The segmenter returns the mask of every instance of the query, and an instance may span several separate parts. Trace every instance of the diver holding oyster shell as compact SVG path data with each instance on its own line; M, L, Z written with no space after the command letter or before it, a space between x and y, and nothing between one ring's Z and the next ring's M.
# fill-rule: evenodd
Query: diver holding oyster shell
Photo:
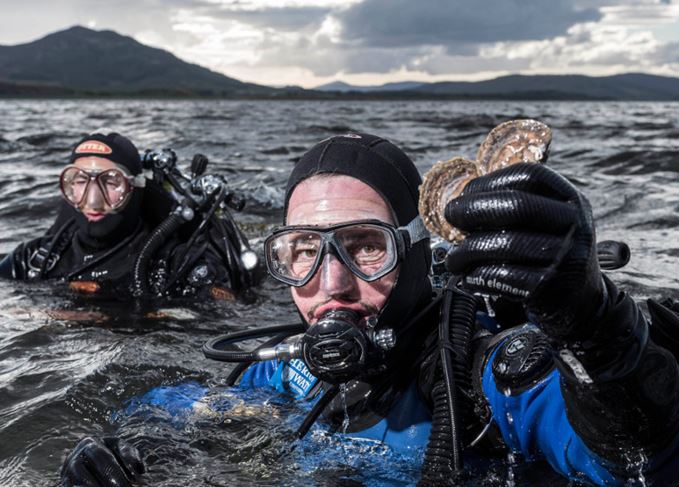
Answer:
M458 277L461 288L485 296L491 295L517 302L523 307L530 324L506 330L490 339L499 345L486 359L491 363L494 380L483 385L497 424L511 450L530 456L529 442L523 442L524 414L536 387L545 387L554 373L560 376L552 393L565 402L565 418L586 451L620 469L634 457L643 458L648 469L666 468L669 462L663 452L676 451L679 440L679 383L678 354L679 307L649 305L654 325L651 329L635 302L602 274L601 268L620 268L629 258L629 248L617 242L602 242L598 249L590 203L567 179L545 166L552 134L547 126L535 120L510 121L495 128L482 144L475 162L458 157L438 163L424 177L418 207L429 230L454 243L445 259L446 270ZM655 485L677 485L677 475L665 474ZM547 434L557 435L557 425ZM567 460L554 457L549 463Z
M446 218L445 213L448 202L458 197L471 180L518 163L528 163L543 164L547 162L552 138L552 131L547 125L539 121L530 119L522 119L505 122L495 127L480 145L475 162L460 156L456 156L448 160L438 162L423 176L418 209L425 225L430 232L454 244L460 244L464 239L464 233L450 224ZM625 266L630 258L630 249L624 242L612 241L601 241L596 248L601 267L606 270L613 270Z

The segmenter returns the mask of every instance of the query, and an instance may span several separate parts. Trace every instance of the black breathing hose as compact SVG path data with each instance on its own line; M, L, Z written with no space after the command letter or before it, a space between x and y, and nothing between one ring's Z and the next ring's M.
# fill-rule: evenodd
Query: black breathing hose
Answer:
M241 375L251 364L251 362L239 362L229 374L225 382L227 386L233 386L237 382ZM254 350L258 351L264 348L275 346L291 335L290 333L286 332L275 335L270 339L264 342Z
M208 222L224 198L225 194L224 188L221 188L212 205L209 211L203 216L202 220L187 242L183 251L177 261L181 263L178 268L165 285L162 292L167 292L185 273L189 265L192 261L190 257L189 252L198 237L204 232L207 227ZM194 261L203 253L202 252L193 253Z
M275 335L284 335L289 336L304 332L307 327L302 323L295 323L293 324L279 325L242 331L219 336L205 343L202 348L205 357L214 360L228 362L253 362L259 360L256 354L256 350L248 352L240 351L232 351L222 350L223 346L250 339L254 339L266 336Z
M186 220L177 212L173 212L157 226L141 250L133 268L133 279L135 295L142 296L149 293L148 274L152 257L158 249Z
M307 415L298 429L296 435L299 439L303 438L317 419L318 417L331 401L336 397L340 390L339 385L332 385L316 403Z
M185 197L190 197L187 192L182 186L175 176L169 170L168 172L164 172L164 176L176 192Z
M221 225L225 233L229 251L233 254L236 265L234 272L238 274L238 279L240 280L243 287L247 287L251 284L250 273L245 268L241 257L244 251L250 250L247 240L237 226L229 212L225 210L224 214L227 218L223 217L219 219ZM243 242L246 242L245 246Z
M39 271L39 276L41 279L44 278L47 271L47 267L49 264L50 258L53 251L64 235L66 231L75 223L75 218L71 218L58 230L54 237L51 241L50 245L47 249L46 256L41 265Z
M422 475L419 486L450 484L463 470L462 454L462 440L460 432L460 420L465 420L469 413L469 408L458 395L459 390L468 391L471 386L471 379L469 361L469 349L475 317L477 303L474 297L455 288L452 279L445 287L439 329L440 369L436 375L436 380L432 389L432 397L434 405L432 420L432 427L423 464Z
M248 287L249 284L244 277L248 274L243 270L238 250L234 246L228 229L220 218L213 216L214 224L214 228L217 229L220 235L221 241L215 239L211 233L208 233L208 236L213 245L228 264L229 279L233 286L233 290L237 292L243 288Z

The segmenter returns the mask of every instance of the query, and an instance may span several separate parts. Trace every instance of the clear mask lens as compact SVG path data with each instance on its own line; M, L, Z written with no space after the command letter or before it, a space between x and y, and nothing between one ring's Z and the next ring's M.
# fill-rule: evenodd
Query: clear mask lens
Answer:
M133 189L128 180L128 176L118 169L111 169L100 172L89 172L75 166L68 166L63 171L60 178L61 191L66 200L75 207L80 207L86 203L98 209L114 211L122 207L126 202Z
M265 246L267 262L270 271L275 278L292 285L299 286L304 285L316 273L326 253L332 252L357 276L366 281L371 281L383 276L395 268L398 260L395 232L393 228L371 223L359 223L332 227L326 230L316 230L309 228L293 228L280 230L267 239Z

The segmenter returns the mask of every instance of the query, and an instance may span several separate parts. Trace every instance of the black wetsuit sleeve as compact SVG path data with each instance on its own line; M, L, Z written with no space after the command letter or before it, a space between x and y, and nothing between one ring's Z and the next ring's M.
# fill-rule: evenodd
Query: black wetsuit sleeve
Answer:
M679 370L675 358L670 352L654 343L649 337L648 324L634 301L605 278L608 303L596 325L596 332L587 340L564 347L556 354L561 376L561 387L569 420L576 432L589 448L599 456L618 464L626 462L620 455L642 451L650 457L667 449L679 436Z

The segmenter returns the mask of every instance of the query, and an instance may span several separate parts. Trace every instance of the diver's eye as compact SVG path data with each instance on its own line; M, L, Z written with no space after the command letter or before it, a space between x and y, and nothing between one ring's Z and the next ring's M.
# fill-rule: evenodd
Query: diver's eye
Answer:
M318 253L318 248L314 246L308 246L302 245L294 251L293 255L293 259L295 262L302 263L311 261L312 262L314 261Z
M365 243L355 246L348 250L354 261L360 266L378 264L385 260L386 253L386 249L384 245L377 242L373 243Z
M88 183L89 179L86 175L82 174L77 174L71 182L71 185L76 186L82 186Z
M376 245L366 244L365 245L360 248L362 249L359 249L359 253L363 255L367 255L367 256L376 254L379 250Z

